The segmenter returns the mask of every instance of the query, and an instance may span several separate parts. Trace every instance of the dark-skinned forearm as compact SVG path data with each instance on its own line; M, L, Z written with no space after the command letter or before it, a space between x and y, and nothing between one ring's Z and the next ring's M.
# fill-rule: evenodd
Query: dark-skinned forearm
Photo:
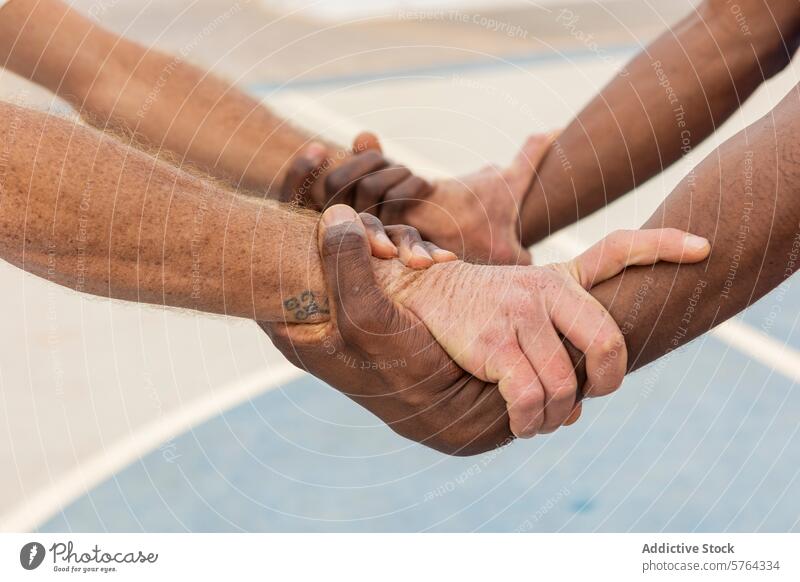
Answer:
M794 89L773 112L726 142L686 177L644 227L675 227L706 237L711 241L712 251L708 261L695 265L659 264L652 268L639 267L628 269L621 275L592 289L591 293L608 309L626 336L630 369L639 368L703 333L742 310L776 287L796 270L800 260L800 202L797 197L800 186L800 91Z
M714 0L705 2L698 10L655 41L639 55L594 98L562 133L541 165L522 209L522 239L527 246L603 207L661 171L697 145L718 127L762 82L785 66L795 49L800 28L800 7L792 0L741 0L733 11L730 2Z

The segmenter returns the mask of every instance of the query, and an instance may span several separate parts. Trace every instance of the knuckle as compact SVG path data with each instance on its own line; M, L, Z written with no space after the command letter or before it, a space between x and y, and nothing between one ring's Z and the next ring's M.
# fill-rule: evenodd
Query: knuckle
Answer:
M396 172L405 176L411 176L412 174L410 170L404 165L400 164L394 164L390 169L391 171Z
M406 167L401 165L396 165L392 169L396 176L400 176L397 179L400 181L408 179L413 176L412 172Z
M379 218L372 214L367 212L363 212L359 214L359 216L365 226L370 229L380 231L384 230L383 224Z
M386 228L391 229L391 233L401 237L405 240L420 239L421 237L417 228L407 225L394 225Z
M603 397L608 396L612 394L619 388L621 384L615 384L603 387L599 387L599 388L593 391L593 396L599 397Z
M514 434L520 438L531 438L541 432L544 425L544 410L538 410L524 413L520 411L514 411L513 409L509 411L510 421Z
M564 374L560 377L555 377L549 387L545 384L545 389L548 393L549 400L560 401L566 400L574 398L577 392L577 380L574 374Z
M304 157L299 157L293 161L290 168L290 172L297 178L306 178L311 177L317 166L310 160Z
M594 383L591 392L591 397L602 397L607 396L615 392L621 385L621 380L615 379L612 381L607 375L603 379L602 383Z
M378 198L381 194L382 178L379 174L374 174L363 178L359 182L356 189L359 196L362 197L372 199Z
M413 198L413 194L410 194L403 189L402 184L392 188L385 194L384 199L384 203L390 202L396 205L402 204L408 200Z
M485 351L491 355L488 366L499 371L505 366L500 365L516 356L518 350L513 346L508 344L506 331L493 326L488 326L480 330L475 338L474 345L477 350Z
M412 226L405 225L403 229L405 236L413 240L421 240L421 236L417 228Z
M530 385L529 387L516 390L507 391L504 396L511 412L518 418L523 418L528 422L538 421L540 425L543 418L544 405L545 401L543 391Z
M534 387L529 387L521 391L515 403L520 410L524 410L531 420L540 420L544 410L545 398L542 390Z
M427 183L417 176L411 176L390 190L391 199L417 198L424 189Z
M409 188L411 189L415 197L419 197L423 195L428 193L431 188L430 184L425 180L417 176L410 176L407 180L410 184Z
M347 188L351 181L349 177L342 170L337 170L330 173L325 179L325 191L328 196L334 196Z
M357 155L364 163L366 165L375 166L373 165L383 164L387 163L386 159L382 153L377 150L371 149Z
M621 331L617 330L609 335L603 343L603 349L606 353L619 352L625 349L625 336L623 336Z
M615 356L625 352L625 340L623 334L618 330L610 333L600 341L600 350L604 355Z
M530 439L538 435L541 432L535 427L527 426L517 430L515 432L516 437L522 439Z

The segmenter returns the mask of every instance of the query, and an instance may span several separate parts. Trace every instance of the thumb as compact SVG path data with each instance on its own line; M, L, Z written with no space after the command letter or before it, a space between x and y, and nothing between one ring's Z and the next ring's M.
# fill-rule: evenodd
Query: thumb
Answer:
M711 250L709 240L674 228L622 230L612 233L567 264L569 270L580 285L587 289L618 274L628 266L639 265L652 265L660 261L689 264L700 262L707 257Z
M555 138L555 134L534 134L528 138L506 171L505 176L510 186L512 192L524 194L528 189L541 162L547 153Z
M353 340L363 337L354 332L366 332L371 335L381 333L375 326L385 325L387 320L383 315L390 314L395 307L377 282L373 271L371 251L365 228L357 213L350 207L342 204L332 206L323 213L318 232L318 243L322 261L326 288L332 313L343 336Z
M533 265L533 256L529 249L523 248L516 237L513 242L517 250L514 259L516 265L524 266Z
M375 150L382 153L382 147L378 138L373 132L361 132L355 137L353 144L353 151L356 153L360 153L369 150Z

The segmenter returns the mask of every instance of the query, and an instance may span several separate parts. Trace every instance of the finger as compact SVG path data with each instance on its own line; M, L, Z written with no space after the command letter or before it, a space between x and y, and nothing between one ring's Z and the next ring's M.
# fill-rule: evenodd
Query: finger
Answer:
M545 417L540 433L549 433L558 429L569 417L576 403L577 389L577 379L572 361L562 341L548 320L542 326L530 325L534 322L527 322L519 328L518 333L520 344L542 385L545 393Z
M352 206L355 187L359 180L387 166L387 162L380 152L370 150L352 156L340 166L329 173L326 178L324 192L325 200L321 201L320 207L325 207L334 204L345 204Z
M303 152L291 161L280 189L278 198L280 202L292 203L302 207L307 207L311 202L311 193L312 187L321 172L327 153L327 149L322 143L313 142L307 146Z
M510 428L513 434L520 438L530 438L536 435L540 430L544 420L544 391L533 369L524 354L517 349L499 353L492 356L486 366L486 371L490 381L497 382L500 393L506 402L509 416Z
M582 286L587 289L598 283L613 277L628 266L637 265L650 265L662 260L677 263L694 263L704 260L710 252L710 245L707 239L690 234L678 229L665 228L646 230L622 230L614 232L570 262L570 270Z
M574 409L567 420L564 424L564 426L570 426L575 423L580 419L582 412L582 403L579 403Z
M627 349L623 335L616 323L603 306L584 290L573 283L574 287L570 286L562 289L550 311L552 320L556 328L579 350L585 355L587 379L584 389L584 395L593 397L602 396L612 393L622 384L627 368Z
M434 260L427 250L421 237L416 228L405 225L394 225L385 227L386 233L397 248L399 257L402 263L407 266L414 269L424 269L434 265Z
M458 260L457 254L439 247L433 243L425 241L424 240L423 245L436 263L448 262Z
M378 218L370 214L364 213L359 216L365 228L373 256L384 259L390 259L398 256L398 249L387 235L381 222Z
M554 140L554 134L535 134L528 138L510 165L505 171L505 177L508 182L510 191L514 193L522 191L526 192L538 167L550 148Z
M355 154L369 150L375 150L382 153L382 147L378 138L373 132L361 132L355 137L353 144L353 150Z
M352 208L342 205L335 205L323 213L318 232L318 240L329 303L340 333L347 342L355 346L362 346L367 342L375 342L375 335L383 335L395 309L393 304L378 284L374 275L368 238L364 226Z
M381 204L387 192L396 185L407 179L411 176L411 172L405 167L395 165L383 169L363 178L356 186L353 206L357 212L369 212L377 216L379 212Z
M549 133L547 134L535 134L530 136L526 141L516 156L512 165L516 166L531 167L536 168L544 158L555 139L556 134Z
M433 189L429 182L417 176L413 175L392 188L385 194L383 203L381 206L380 217L385 225L403 224L405 215L409 210L422 201L428 198Z

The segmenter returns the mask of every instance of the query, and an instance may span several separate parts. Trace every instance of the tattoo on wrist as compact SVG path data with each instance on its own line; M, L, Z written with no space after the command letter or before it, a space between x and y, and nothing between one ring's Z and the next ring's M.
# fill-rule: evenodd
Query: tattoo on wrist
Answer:
M310 319L315 319L322 315L326 316L330 314L328 298L320 293L310 290L306 290L295 296L285 299L283 303L284 308L292 317L295 321L306 321Z

